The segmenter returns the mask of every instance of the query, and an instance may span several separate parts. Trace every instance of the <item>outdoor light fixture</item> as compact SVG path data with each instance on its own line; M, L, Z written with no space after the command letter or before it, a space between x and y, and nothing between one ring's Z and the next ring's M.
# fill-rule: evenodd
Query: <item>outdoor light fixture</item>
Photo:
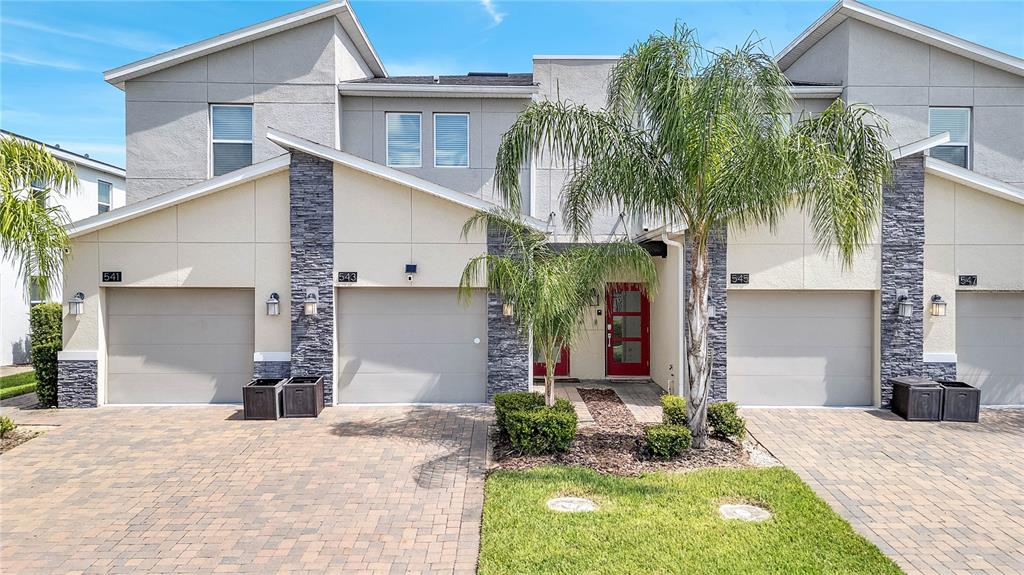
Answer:
M511 302L505 301L502 305L502 312L504 317L509 317L513 315L514 311L514 307Z
M940 295L934 294L931 298L931 316L941 317L946 316L947 304Z
M417 264L405 264L405 272L407 281L412 282L417 272Z
M318 314L318 294L316 288L308 288L303 302L303 313L307 316L314 316Z
M84 308L84 300L85 296L82 292L78 292L68 301L68 310L70 315L75 316L82 315Z
M898 315L901 317L911 317L913 314L913 309L912 304L908 295L904 294L899 296L898 297Z
M266 302L266 314L269 316L278 316L280 313L280 301L279 294L273 291Z
M717 310L715 305L711 304L709 304L707 310L708 308L708 317L711 318L715 318L717 315Z

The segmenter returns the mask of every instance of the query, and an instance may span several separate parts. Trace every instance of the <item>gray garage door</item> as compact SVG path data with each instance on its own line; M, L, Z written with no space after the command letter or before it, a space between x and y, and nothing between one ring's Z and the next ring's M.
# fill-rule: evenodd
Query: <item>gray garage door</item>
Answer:
M958 378L982 389L982 403L990 405L1024 405L1024 293L978 293L958 292L956 302L956 338Z
M249 290L172 288L168 289L141 289L107 289L108 348L107 402L112 403L218 403L241 401L241 386L251 378L254 343L253 291Z
M486 300L483 291L476 294L469 306L458 303L455 289L408 288L404 289L372 288L347 288L338 290L338 403L458 403L483 402L485 398L487 334L486 323Z
M779 291L730 291L728 295L728 398L743 405L836 406L870 405L873 401L872 372L873 298L871 292Z

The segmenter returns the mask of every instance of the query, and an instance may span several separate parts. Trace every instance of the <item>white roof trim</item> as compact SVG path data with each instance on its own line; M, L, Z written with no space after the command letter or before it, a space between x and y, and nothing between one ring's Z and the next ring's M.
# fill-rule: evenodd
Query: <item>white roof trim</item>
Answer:
M535 55L531 58L534 60L617 60L621 59L621 55Z
M841 96L845 88L844 86L789 86L788 89L790 95L794 98L836 98Z
M882 11L853 0L840 0L776 56L776 61L784 71L819 40L849 17L919 41L1017 75L1024 75L1024 60Z
M329 17L337 17L374 74L383 77L387 75L382 63L366 36L346 0L332 0L315 6L181 47L106 71L103 76L107 82L122 89L126 81L200 57Z
M925 170L926 174L932 174L1015 203L1024 205L1024 189L941 160L928 156L925 160Z
M0 137L11 137L23 141L32 142L41 145L52 155L56 158L77 166L79 165L117 177L122 179L126 178L126 173L124 168L119 167L86 157L80 154L63 149L56 146L17 134L12 132L2 131Z
M145 199L104 213L70 223L65 227L70 237L78 237L132 219L191 200L277 172L287 169L291 160L287 153L268 160L176 190Z
M420 84L378 84L359 82L345 83L338 84L339 93L346 96L422 97L427 96L437 97L476 98L530 98L539 91L537 86L480 86Z
M894 148L890 151L893 160L897 160L906 157L923 152L936 146L943 145L950 141L950 136L949 132L943 132L934 136Z
M437 184L390 167L320 144L272 128L267 130L267 138L276 144L287 150L296 150L331 161L370 175L444 199L471 209L482 211L490 211L499 206L493 203ZM547 223L532 217L524 216L525 222L542 232L547 230Z

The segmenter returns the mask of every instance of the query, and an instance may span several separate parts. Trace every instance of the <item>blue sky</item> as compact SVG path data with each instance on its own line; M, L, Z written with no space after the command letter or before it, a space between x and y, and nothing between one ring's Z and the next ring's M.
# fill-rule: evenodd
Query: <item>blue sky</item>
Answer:
M124 166L124 93L102 81L102 71L167 50L312 5L318 2L245 1L111 2L53 2L4 0L0 16L0 127ZM706 46L732 46L754 31L766 40L766 52L777 53L828 8L833 2L513 2L506 0L475 0L440 2L394 2L354 0L353 6L391 75L463 73L470 71L529 71L533 54L617 54L655 30L669 30L677 18L696 28ZM1024 1L998 2L870 2L875 7L1017 56L1024 56Z

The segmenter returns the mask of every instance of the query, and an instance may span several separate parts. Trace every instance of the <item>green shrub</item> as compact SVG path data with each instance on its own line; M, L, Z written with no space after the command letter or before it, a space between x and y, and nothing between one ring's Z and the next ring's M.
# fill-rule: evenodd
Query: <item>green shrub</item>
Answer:
M687 426L686 399L680 396L667 394L661 396L661 402L663 410L663 424Z
M644 445L648 453L657 458L666 459L678 456L691 446L692 437L688 428L682 425L660 424L646 428Z
M712 403L708 408L708 412L707 416L709 425L717 435L724 437L733 437L739 440L743 439L746 433L745 420L737 414L737 405L733 402Z
M32 357L36 378L36 392L40 404L49 407L57 406L57 355L61 348L60 342L39 344L33 343L32 350Z
M496 394L493 399L495 408L496 423L500 431L507 434L506 418L508 413L525 409L535 409L544 406L544 399L542 395L538 393L528 392L505 392Z
M17 426L12 419L6 416L0 416L0 438L4 437L9 433L14 431Z
M571 403L564 399L559 399L553 407L543 406L510 411L505 414L506 429L513 448L522 453L531 454L566 452L575 436L578 422L576 413Z
M37 343L42 344L58 342L62 342L62 319L63 309L60 303L45 303L32 306L30 314L31 341L33 345Z

